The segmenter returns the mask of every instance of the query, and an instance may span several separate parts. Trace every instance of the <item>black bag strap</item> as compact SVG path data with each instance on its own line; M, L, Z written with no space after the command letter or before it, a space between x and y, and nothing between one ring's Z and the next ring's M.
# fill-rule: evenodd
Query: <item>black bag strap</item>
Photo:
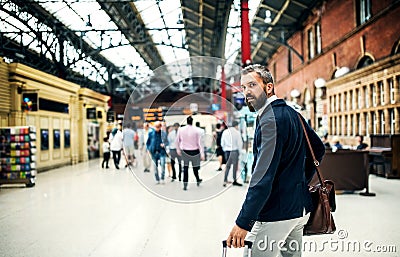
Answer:
M303 129L306 140L312 156L314 165L316 168L317 175L320 183L323 188L325 188L325 184L322 178L322 176L320 172L319 167L320 164L318 160L316 160L314 152L308 136L308 134L306 130L305 126L299 113L298 112L299 119Z

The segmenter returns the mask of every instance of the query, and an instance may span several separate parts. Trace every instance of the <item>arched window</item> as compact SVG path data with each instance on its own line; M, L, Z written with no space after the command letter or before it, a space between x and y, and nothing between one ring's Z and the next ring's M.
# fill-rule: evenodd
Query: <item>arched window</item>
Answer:
M392 49L392 55L395 55L400 53L400 40L396 42Z
M374 63L374 61L371 57L367 56L363 56L365 57L362 57L357 66L357 69L359 69L370 65Z

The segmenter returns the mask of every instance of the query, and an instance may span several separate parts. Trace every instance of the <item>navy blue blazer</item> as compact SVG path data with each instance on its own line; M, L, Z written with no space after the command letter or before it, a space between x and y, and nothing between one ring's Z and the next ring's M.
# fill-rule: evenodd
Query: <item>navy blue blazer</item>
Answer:
M254 137L253 148L254 160L252 170L252 177L246 197L241 210L237 218L236 223L239 227L250 231L255 221L271 222L296 218L303 216L303 210L310 212L313 208L308 186L315 172L312 159L297 112L289 106L281 99L277 99L267 106L267 107L258 119ZM303 124L304 123L314 151L317 160L321 161L326 149L319 137L312 129L302 117Z
M148 137L148 139L146 143L146 146L149 152L153 155L157 153L157 152L162 156L166 156L166 151L165 147L169 145L168 144L167 134L165 131L161 130L160 129L160 133L158 133L153 129L149 132ZM159 145L162 143L164 144L164 148L163 148Z

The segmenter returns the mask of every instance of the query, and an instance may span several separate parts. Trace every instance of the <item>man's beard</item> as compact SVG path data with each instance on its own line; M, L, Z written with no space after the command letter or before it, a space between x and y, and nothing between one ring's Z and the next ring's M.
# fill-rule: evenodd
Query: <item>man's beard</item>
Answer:
M247 98L245 98L245 102L248 107L251 113L252 112L256 112L256 111L252 104L247 101Z
M261 95L259 99L255 99L251 102L253 103L248 102L247 97L245 97L245 102L248 107L251 113L252 112L256 112L264 106L267 101L268 97L267 97L266 93L262 95Z

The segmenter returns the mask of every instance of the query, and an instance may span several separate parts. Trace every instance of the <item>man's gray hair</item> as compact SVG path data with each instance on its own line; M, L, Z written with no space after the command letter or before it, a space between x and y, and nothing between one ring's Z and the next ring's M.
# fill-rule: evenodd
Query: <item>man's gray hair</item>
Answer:
M263 80L264 84L270 83L274 84L274 81L272 75L266 66L265 66L258 64L253 64L248 66L247 66L243 69L242 70L241 74L244 75L245 75L252 72L256 72L260 77Z

